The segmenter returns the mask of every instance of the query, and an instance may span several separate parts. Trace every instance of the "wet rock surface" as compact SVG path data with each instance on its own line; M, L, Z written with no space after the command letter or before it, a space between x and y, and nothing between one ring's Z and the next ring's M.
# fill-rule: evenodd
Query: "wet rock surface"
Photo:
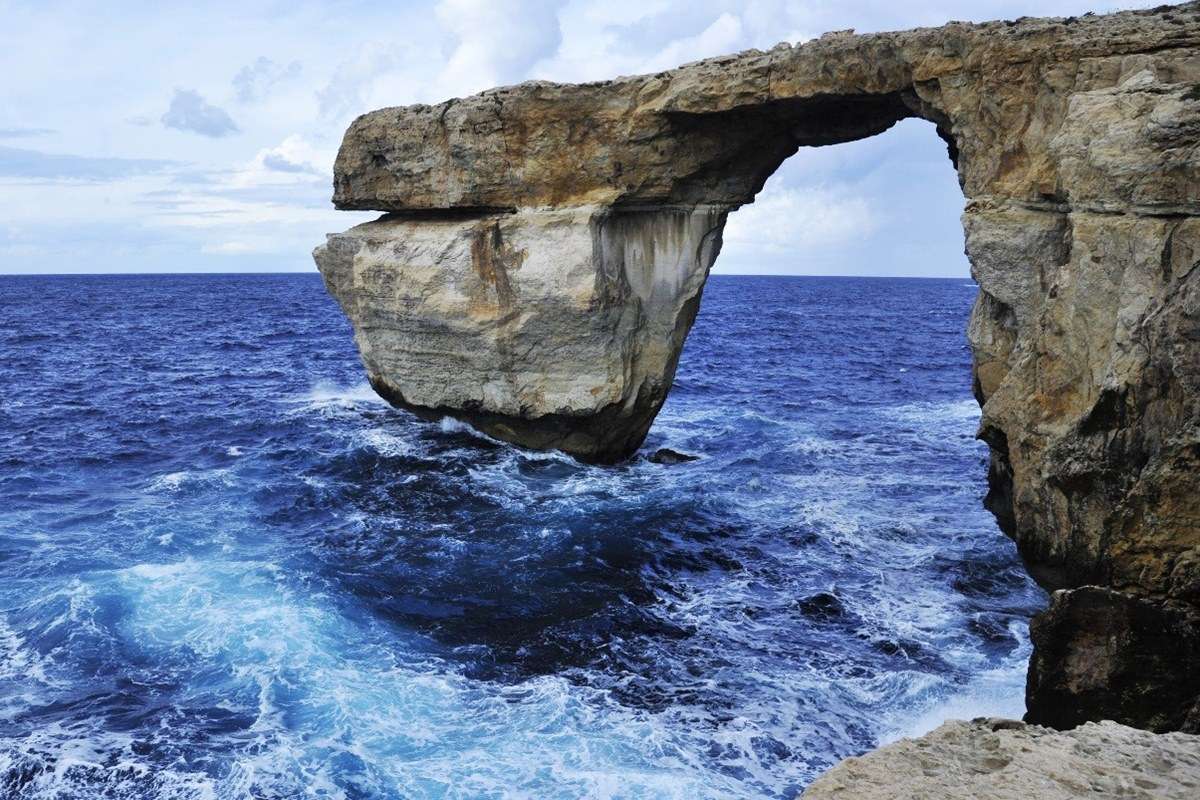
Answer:
M650 455L648 460L654 463L666 465L675 465L699 460L699 456L684 453L668 448L661 448Z

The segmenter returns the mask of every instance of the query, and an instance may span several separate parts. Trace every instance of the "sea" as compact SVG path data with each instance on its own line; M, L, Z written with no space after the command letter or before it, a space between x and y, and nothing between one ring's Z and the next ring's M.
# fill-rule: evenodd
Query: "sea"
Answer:
M0 797L5 799L266 798L792 798L837 760L958 717L1022 714L1028 620L1046 601L983 505L987 450L979 441L964 326L977 289L969 280L713 276L670 395L640 455L618 466L586 466L560 454L520 451L451 420L426 423L381 401L366 384L348 324L314 273L265 275L18 276L0 278ZM645 457L662 446L698 457L684 464L655 464Z

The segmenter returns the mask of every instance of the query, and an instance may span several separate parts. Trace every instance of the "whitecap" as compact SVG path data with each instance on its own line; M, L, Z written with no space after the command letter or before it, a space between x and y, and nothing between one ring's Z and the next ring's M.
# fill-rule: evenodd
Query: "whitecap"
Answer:
M358 404L387 405L386 401L381 398L368 383L364 381L350 386L341 386L331 381L323 380L314 384L306 394L291 399L313 407L331 406L350 407Z
M468 423L450 416L443 416L438 422L438 427L442 433L457 433L466 434L489 442L495 444L507 446L502 442L475 428Z
M0 614L0 681L29 676L41 677L42 664L36 654L25 646L24 638L8 624L4 615Z
M188 471L179 471L160 476L153 481L148 488L152 491L158 491L165 490L172 491L178 489L189 477Z
M233 474L227 469L214 469L210 470L184 470L168 473L155 478L147 487L148 491L154 493L174 493L190 487L216 486L231 486L234 482Z
M938 402L918 402L881 409L882 414L895 420L914 425L949 425L966 428L972 423L976 423L981 415L981 410L977 401L973 399L958 400Z
M386 457L411 457L419 454L420 450L414 443L404 436L392 430L380 428L369 428L359 433L358 438L365 446Z
M884 725L880 738L880 744L887 744L902 738L914 738L925 734L949 720L968 720L979 717L997 717L1021 719L1025 712L1025 698L1026 664L1030 652L1027 639L1023 637L1022 646L1016 649L1000 667L979 672L968 685L950 694L938 702L925 708L902 707L892 713Z

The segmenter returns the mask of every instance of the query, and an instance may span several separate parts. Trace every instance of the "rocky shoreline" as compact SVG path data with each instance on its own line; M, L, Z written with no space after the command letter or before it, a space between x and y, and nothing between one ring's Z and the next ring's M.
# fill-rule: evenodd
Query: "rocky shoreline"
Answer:
M950 721L921 738L901 740L857 758L846 759L821 776L801 796L807 800L934 800L1069 800L1082 797L1133 798L1140 800L1192 800L1200 794L1200 738L1179 733L1159 735L1110 722L1087 724L1066 732L1004 719L980 718L968 722Z
M696 62L667 72L581 85L526 83L432 106L380 109L357 119L346 133L335 168L334 201L339 208L386 211L381 219L333 236L313 254L329 289L349 318L370 382L387 400L427 417L456 416L501 439L534 448L557 448L589 461L614 462L636 452L667 395L729 212L751 201L772 171L799 147L835 144L878 134L905 117L925 118L946 144L967 201L962 225L979 294L968 329L983 439L991 449L988 505L1053 603L1033 622L1027 720L1064 728L1107 719L1157 732L1200 730L1200 268L1200 2L1109 15L967 24L872 35L828 34L815 41ZM1029 728L1034 750L1053 740Z

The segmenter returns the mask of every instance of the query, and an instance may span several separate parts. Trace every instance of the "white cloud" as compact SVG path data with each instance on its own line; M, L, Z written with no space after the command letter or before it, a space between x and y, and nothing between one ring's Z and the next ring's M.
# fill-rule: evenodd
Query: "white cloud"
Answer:
M532 77L531 69L536 62L553 56L561 42L557 13L564 0L442 0L431 11L439 36L405 37L403 46L395 39L370 38L354 48L352 55L339 61L315 93L321 115L331 127L342 128L352 117L375 108L421 102L434 103L453 97L465 96L498 85L514 83Z
M338 64L331 77L316 93L321 115L327 119L345 116L350 113L356 114L370 110L363 96L370 84L385 73L397 67L399 63L391 48L378 42L369 42L358 48L352 57Z
M220 108L207 102L197 91L176 89L168 109L160 119L165 127L197 133L205 136L217 138L236 133L239 129L227 112Z
M555 0L443 0L436 7L437 18L456 41L438 78L438 86L446 94L460 96L474 93L495 85L520 80L535 62L556 52L562 39L557 14L562 2Z
M653 57L643 62L641 71L652 72L669 69L683 63L721 54L739 49L744 35L742 23L739 17L729 13L723 13L696 36L674 40Z
M292 243L286 239L263 237L253 239L231 240L210 244L206 244L201 247L201 253L210 255L227 256L235 256L258 255L285 252Z
M291 134L278 145L260 150L256 155L254 161L241 173L281 173L324 176L331 179L333 163L337 152L315 147L302 136L298 134ZM254 182L248 178L246 182Z
M27 138L44 136L55 133L54 129L40 128L12 127L14 128L0 128L0 139Z
M207 244L201 247L201 252L206 254L225 255L242 255L264 251L253 243L242 241L227 241L215 244Z
M277 85L287 80L295 78L300 74L302 68L300 62L294 60L284 66L264 56L260 56L251 64L243 67L234 77L233 84L239 102L249 103L261 100L273 91Z
M726 242L750 252L757 251L773 254L796 252L806 248L827 247L870 235L879 227L879 212L868 199L844 188L817 185L792 188L777 184L763 190L752 204L743 207L730 216L724 236Z
M0 146L0 176L6 177L53 181L110 181L147 173L161 172L176 165L166 160L101 157L51 153L33 150Z

